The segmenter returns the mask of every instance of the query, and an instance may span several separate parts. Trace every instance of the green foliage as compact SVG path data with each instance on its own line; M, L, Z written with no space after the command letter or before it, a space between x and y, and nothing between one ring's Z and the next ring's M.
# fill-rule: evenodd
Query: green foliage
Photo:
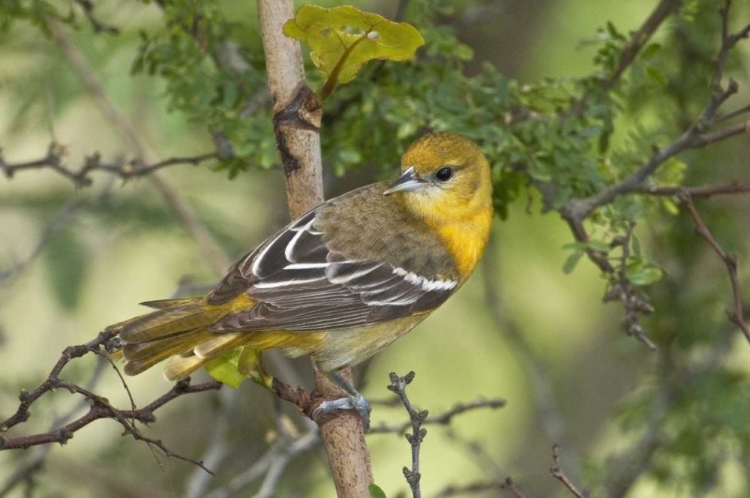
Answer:
M238 366L243 348L236 348L219 357L212 359L206 363L204 367L207 373L220 382L236 389L248 378L239 372Z
M284 31L310 45L310 80L328 79L321 137L328 166L339 177L363 166L373 168L382 176L393 176L400 154L416 138L428 131L455 130L479 142L492 165L495 212L507 218L510 204L524 198L543 201L543 209L558 210L572 199L586 198L633 175L657 149L666 146L696 120L708 100L720 28L714 0L686 1L678 17L641 51L622 78L610 88L629 34L609 22L582 46L592 50L593 71L585 77L520 81L505 76L489 63L466 72L474 53L444 20L460 7L436 0L412 0L404 18L416 28L347 7L302 7ZM696 241L691 222L678 215L674 199L625 196L597 209L586 223L592 241L565 245L564 273L572 273L591 250L605 257L641 292L646 286L658 304L656 316L645 326L660 348L659 371L644 374L645 382L621 409L621 428L630 437L655 427L662 436L649 473L667 488L697 490L714 479L728 453L747 463L750 453L748 372L709 362L721 354L727 337L724 310L730 298L726 282L707 282L704 247ZM278 163L263 60L256 28L247 14L239 21L228 19L224 3L178 0L164 3L161 27L142 32L132 72L152 76L164 83L164 101L183 119L228 142L233 152L216 167L233 177L252 168L268 168ZM54 295L66 310L74 308L79 298L89 250L75 229L58 232L44 254ZM99 223L118 226L127 221L131 230L173 229L177 222L164 210L140 199L119 199L96 207ZM691 152L665 162L645 186L701 185L712 181L711 167L699 153ZM65 21L65 12L52 2L14 0L0 3L0 26L6 35L21 20L47 31L49 18ZM41 93L53 79L58 98L81 90L54 58L42 72L18 84ZM741 236L725 208L701 206L701 211L717 238L734 250L743 250ZM235 387L246 378L237 372L239 350L211 362L207 368L214 377ZM40 216L50 216L63 202L49 195L43 199L29 196L27 209ZM219 223L213 223L214 235L238 253L236 235ZM617 243L635 222L642 240L633 235L626 259ZM741 68L742 60L732 55L727 62L729 70ZM687 292L697 280L704 284L700 294ZM372 485L371 496L382 496L382 490ZM6 198L1 205L13 207Z
M325 100L337 84L344 84L353 80L361 68L368 62L375 59L398 61L408 60L414 56L416 49L424 44L424 40L419 32L407 23L395 23L376 14L363 12L353 6L341 6L328 9L312 5L303 5L297 12L295 18L287 22L284 27L284 35L304 42L310 47L312 63L324 74L326 82L321 91L321 99Z
M263 68L264 64L261 52L246 46L238 46L228 39L229 25L223 17L217 1L196 2L182 0L164 4L164 28L155 33L142 33L142 43L132 67L133 74L144 73L161 76L167 83L166 96L170 110L180 111L190 122L205 126L214 137L220 136L231 145L232 155L221 162L216 170L228 171L230 178L247 169L250 165L266 169L277 163L270 109L255 102L267 87Z
M380 487L373 483L371 483L368 487L368 488L371 498L387 498L385 493Z

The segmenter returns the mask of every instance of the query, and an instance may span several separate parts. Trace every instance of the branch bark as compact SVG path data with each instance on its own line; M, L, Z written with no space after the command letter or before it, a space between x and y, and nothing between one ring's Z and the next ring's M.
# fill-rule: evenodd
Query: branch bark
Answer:
M285 176L289 210L292 218L296 218L323 202L322 169L319 129L322 116L321 106L314 94L306 85L300 46L298 42L284 36L282 30L284 23L294 17L294 8L292 0L257 0L263 46L265 53L269 84L274 104L274 123L277 146ZM358 413L351 411L342 411L320 425L321 431L338 495L344 497L368 496L368 486L373 481L369 453L365 444L363 424ZM317 390L324 394L344 396L344 392L337 388L313 366ZM351 381L351 369L347 368L342 373Z

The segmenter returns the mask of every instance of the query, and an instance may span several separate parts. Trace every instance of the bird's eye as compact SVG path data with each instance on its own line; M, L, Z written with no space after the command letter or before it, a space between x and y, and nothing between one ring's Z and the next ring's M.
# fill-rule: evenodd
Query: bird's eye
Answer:
M435 178L440 181L443 182L448 181L453 176L454 172L453 168L448 167L444 167L440 169L435 173Z

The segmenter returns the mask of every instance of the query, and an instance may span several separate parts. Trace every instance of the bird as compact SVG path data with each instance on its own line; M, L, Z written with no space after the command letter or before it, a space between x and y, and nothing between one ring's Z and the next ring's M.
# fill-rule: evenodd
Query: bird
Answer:
M124 373L134 376L165 360L164 377L171 382L184 379L213 359L239 350L238 371L270 390L272 377L261 368L261 352L278 348L291 358L309 354L320 370L347 393L347 397L320 407L324 411L345 408L358 410L368 427L370 405L337 370L364 361L410 331L456 292L473 273L488 241L493 217L491 168L482 151L473 141L457 133L441 132L425 135L413 143L401 157L401 174L394 180L367 185L326 201L287 225L233 265L220 283L205 296L144 302L155 311L107 327L120 336L121 348L114 356L125 360Z

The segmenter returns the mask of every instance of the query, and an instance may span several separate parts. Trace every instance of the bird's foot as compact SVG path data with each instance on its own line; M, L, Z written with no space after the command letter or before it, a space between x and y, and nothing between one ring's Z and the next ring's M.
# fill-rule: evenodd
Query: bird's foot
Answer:
M371 406L361 394L355 395L348 395L342 398L324 401L313 410L312 415L313 420L318 422L320 418L337 410L356 410L361 416L363 423L364 431L368 433L370 426L370 418Z

